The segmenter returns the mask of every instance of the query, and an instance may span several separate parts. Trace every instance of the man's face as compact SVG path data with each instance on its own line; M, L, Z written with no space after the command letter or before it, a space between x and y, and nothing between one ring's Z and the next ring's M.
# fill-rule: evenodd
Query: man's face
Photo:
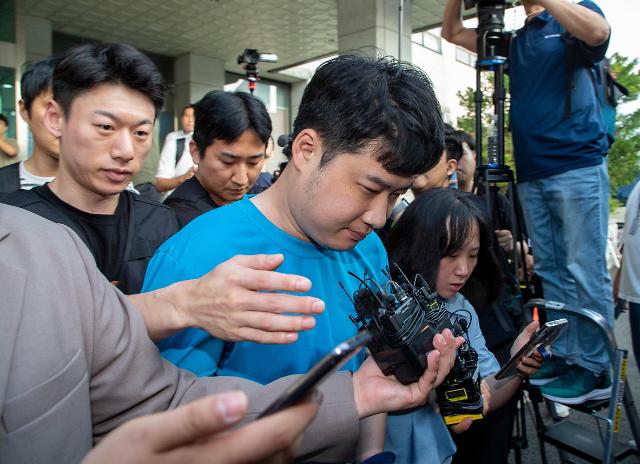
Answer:
M474 176L476 164L476 155L475 151L472 151L466 142L463 142L463 154L458 162L457 170L459 183L462 184L467 185L467 183L472 181Z
M45 116L48 104L53 98L53 92L51 86L38 95L32 102L30 115L24 106L23 102L21 102L20 109L22 118L29 124L33 139L34 145L34 153L42 153L56 159L59 159L59 142L57 138L52 135L45 125Z
M238 139L230 143L220 140L216 140L207 147L203 157L199 152L194 142L189 143L194 163L198 166L196 176L200 183L217 205L222 206L241 199L254 185L261 171L265 158L265 145L254 130L250 129L242 133Z
M77 96L73 101L67 115L63 113L57 102L49 102L45 117L45 123L54 136L60 136L60 176L71 179L79 188L103 196L107 196L121 193L140 169L152 145L152 136L155 113L152 101L142 93L120 84L101 84Z
M194 108L186 108L183 112L181 119L181 123L183 130L186 134L192 133L194 131L195 121Z
M443 151L442 155L438 163L430 170L417 176L412 186L412 190L415 195L417 195L431 189L442 187L448 187L449 183L449 177L450 173L446 153Z
M0 118L0 136L3 136L6 132L8 128L7 124L2 120Z
M406 192L412 183L413 177L402 177L388 172L373 156L375 146L371 144L358 154L339 154L322 168L319 167L320 155L316 156L309 164L302 167L298 187L288 191L288 200L295 223L305 237L321 245L338 250L352 249L373 230L383 226L391 212L399 196Z

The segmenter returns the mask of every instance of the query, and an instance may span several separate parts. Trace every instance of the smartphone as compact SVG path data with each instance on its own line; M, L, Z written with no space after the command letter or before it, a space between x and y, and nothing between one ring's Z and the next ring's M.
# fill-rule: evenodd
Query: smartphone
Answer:
M516 367L522 358L530 356L541 346L547 346L554 342L568 323L567 319L562 318L557 320L547 322L535 332L527 343L505 364L494 377L498 380L514 375L516 372Z
M310 371L302 376L295 382L278 398L258 416L258 419L270 415L295 404L315 387L321 383L328 375L336 370L354 356L361 348L369 343L373 339L367 330L362 330L354 337L342 342L338 345L318 362Z

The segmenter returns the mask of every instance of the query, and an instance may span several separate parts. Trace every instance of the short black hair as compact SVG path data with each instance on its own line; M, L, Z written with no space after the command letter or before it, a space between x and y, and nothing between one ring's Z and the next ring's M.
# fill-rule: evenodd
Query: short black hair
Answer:
M461 142L467 143L467 144L471 150L475 152L476 150L476 145L474 137L466 131L458 130L457 133L460 138Z
M221 90L215 90L206 94L200 101L195 104L195 124L193 139L201 155L205 154L206 148L217 140L221 140L229 143L235 141L246 131L252 129L257 133L260 140L266 145L272 130L272 123L265 105L258 99L249 94L241 92L229 92Z
M34 100L40 95L52 86L53 71L58 61L57 57L50 57L28 64L26 69L21 78L21 97L24 103L25 108L28 114L31 115L31 111Z
M440 260L455 253L464 247L469 239L470 233L475 224L478 224L480 247L476 268L461 291L463 295L467 285L478 285L486 291L487 300L491 302L496 299L503 285L503 275L494 250L494 233L489 220L479 205L478 199L472 194L448 188L434 188L426 191L415 199L405 211L386 237L384 242L391 263L397 263L410 279L420 272L434 291L436 283Z
M319 67L304 92L293 130L293 140L304 129L309 128L319 132L325 149L319 166L324 166L338 154L359 152L370 143L377 143L375 158L391 173L403 176L410 176L427 171L438 163L443 149L443 124L440 107L429 78L423 71L409 63L401 62L391 57L377 58L354 54L346 54L326 62Z
M195 106L193 104L189 104L185 106L184 106L181 113L181 116L184 115L185 111L188 109L194 109L195 112Z
M157 114L164 104L164 85L162 77L155 65L144 53L127 44L91 43L76 46L69 49L61 58L54 70L53 79L53 96L65 113L69 112L72 102L76 97L100 84L121 84L127 87L140 92L151 100Z
M7 117L4 114L0 113L0 121L3 121L8 128L9 124Z
M444 123L444 131L445 135L444 139L445 143L445 149L447 160L456 159L454 160L459 161L463 154L462 140L459 136L457 131L451 125Z

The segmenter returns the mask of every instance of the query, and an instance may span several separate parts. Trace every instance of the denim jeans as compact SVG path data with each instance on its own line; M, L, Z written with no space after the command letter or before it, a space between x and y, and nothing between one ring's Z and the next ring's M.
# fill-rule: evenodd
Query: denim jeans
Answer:
M543 281L544 298L564 303L569 307L591 309L603 315L613 328L614 323L611 280L607 270L605 254L607 241L609 198L609 187L606 158L601 165L581 168L540 179L519 184L518 188L535 260L535 269ZM595 372L601 372L608 368L609 359L604 343L595 325L572 317L569 321L569 325L552 347L555 355L562 357L570 364L576 364ZM550 311L549 320L565 316Z

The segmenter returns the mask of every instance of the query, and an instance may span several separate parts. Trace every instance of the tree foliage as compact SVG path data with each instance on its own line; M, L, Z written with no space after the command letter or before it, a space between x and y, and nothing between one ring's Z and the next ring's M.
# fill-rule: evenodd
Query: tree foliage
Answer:
M616 193L620 187L629 184L640 175L640 108L630 113L624 114L618 112L616 116L616 139L609 152L609 172L612 196ZM620 98L618 109L621 104L638 100L640 93L640 72L638 59L630 59L616 53L610 58L611 70L617 80L629 90L629 96Z
M494 75L485 71L481 76L481 89L483 97L482 106L483 161L486 162L486 140L493 122L494 108L493 98L494 88ZM476 114L475 109L475 88L469 87L456 93L460 104L464 110L464 114L457 119L457 127L471 134L475 137L476 128L475 127ZM507 129L509 126L509 95L507 91L505 103L505 163L512 168L514 167L513 152L511 134ZM508 75L505 75L505 88L508 89Z

